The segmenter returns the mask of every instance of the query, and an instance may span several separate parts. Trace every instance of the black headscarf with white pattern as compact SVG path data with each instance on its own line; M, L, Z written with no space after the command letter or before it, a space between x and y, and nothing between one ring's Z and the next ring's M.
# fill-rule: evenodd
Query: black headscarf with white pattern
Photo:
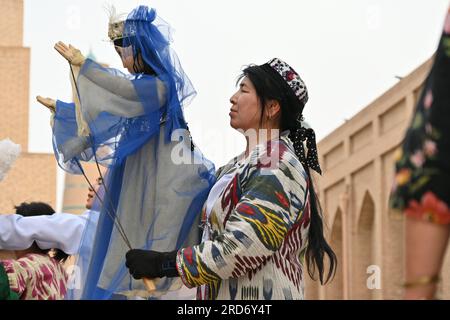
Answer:
M304 106L308 100L308 92L305 83L294 69L285 62L278 58L274 58L267 63L260 66L272 79L280 83L283 83L284 88L288 94L296 100L300 102L301 110L297 110L298 117L295 122L291 127L289 137L293 143L296 154L302 164L321 174L321 170L318 158L317 148L314 129L310 128L305 128L302 124L303 116L302 114ZM307 152L305 152L304 142L306 142Z

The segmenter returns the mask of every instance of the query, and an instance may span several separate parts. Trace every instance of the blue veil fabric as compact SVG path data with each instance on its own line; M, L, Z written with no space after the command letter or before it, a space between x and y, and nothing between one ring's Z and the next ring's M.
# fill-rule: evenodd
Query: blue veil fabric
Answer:
M74 174L81 174L79 163L80 160L84 158L88 158L93 154L89 146L89 137L79 137L77 134L78 127L76 122L75 107L75 103L67 103L57 100L56 105L52 128L52 143L54 152L58 165L65 171ZM68 148L76 150L70 156ZM85 155L86 152L91 154L89 155Z
M169 121L166 128L166 141L170 140L170 135L172 131L178 128L186 128L182 112L181 106L186 105L195 97L196 93L191 82L183 70L175 53L169 45L172 40L171 35L171 29L169 24L156 15L156 11L145 6L139 6L130 13L125 22L124 28L125 44L128 40L133 49L133 56L135 57L141 54L143 61L153 69L157 75L166 75L168 80L166 96L168 100L167 117ZM138 90L142 92L146 90Z
M69 173L81 174L76 161L96 161L109 167L119 166L127 156L135 152L152 137L159 133L160 120L165 119L165 141L170 142L172 132L178 129L188 129L183 114L183 108L195 97L196 92L190 80L184 72L175 53L171 47L171 28L165 21L156 16L156 10L140 5L129 14L124 24L124 43L131 46L133 57L140 56L145 63L155 74L125 74L113 68L107 68L89 59L84 63L77 78L77 88L84 120L89 124L90 136L77 136L77 124L73 104L65 104L59 101L61 107L54 118L60 121L53 126L54 137L53 144L59 166ZM162 84L164 88L163 92L158 92L157 84ZM119 105L123 108L115 108L110 105ZM163 97L158 97L158 93L163 94Z
M141 281L133 280L125 266L125 254L129 249L122 238L116 224L120 224L133 248L168 251L199 242L198 226L201 209L215 180L213 163L206 159L197 147L193 151L182 108L195 96L195 90L180 65L177 56L171 48L170 26L157 16L155 10L141 5L129 14L124 24L124 41L131 45L134 58L140 57L150 72L129 75L87 59L79 72L76 83L83 121L87 124L89 135L80 135L78 128L80 124L77 118L74 104L57 101L56 110L53 121L53 145L56 158L60 167L72 174L82 174L81 161L95 161L109 168L104 180L102 203L96 202L100 216L88 224L78 253L77 266L81 280L68 294L68 299L108 299L127 296L157 296L181 286L181 281L176 278L165 278L157 280L155 292L149 293Z

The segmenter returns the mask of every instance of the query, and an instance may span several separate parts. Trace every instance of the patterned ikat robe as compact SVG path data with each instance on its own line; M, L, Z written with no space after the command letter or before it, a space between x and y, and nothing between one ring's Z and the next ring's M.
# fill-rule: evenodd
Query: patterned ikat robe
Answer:
M266 146L257 146L241 164L236 157L216 172L218 180L226 174L234 175L214 204L208 219L203 207L202 221L205 228L209 228L210 239L198 245L179 250L177 257L177 268L186 287L198 287L197 299L304 299L303 260L307 245L310 215L307 174L295 154L292 143L286 135L282 135L279 139L268 142ZM267 162L271 156L273 169L268 168ZM274 158L278 164L274 168L273 163Z
M1 261L8 276L11 290L17 293L22 300L60 300L64 299L67 289L68 276L62 264L45 254L28 254L17 260L5 260Z

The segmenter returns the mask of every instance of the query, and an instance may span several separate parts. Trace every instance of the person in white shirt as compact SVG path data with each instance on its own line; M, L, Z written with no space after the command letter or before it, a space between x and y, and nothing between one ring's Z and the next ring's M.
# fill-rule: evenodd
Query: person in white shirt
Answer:
M89 219L93 221L98 219L98 211L92 209L95 197L95 193L101 185L101 178L98 178L94 186L95 190L89 187L87 198L85 205L87 210L82 214L78 215L67 213L57 213L47 216L24 217L16 214L6 214L0 215L0 250L19 250L30 247L34 241L43 249L58 248L71 255L77 254L86 224Z

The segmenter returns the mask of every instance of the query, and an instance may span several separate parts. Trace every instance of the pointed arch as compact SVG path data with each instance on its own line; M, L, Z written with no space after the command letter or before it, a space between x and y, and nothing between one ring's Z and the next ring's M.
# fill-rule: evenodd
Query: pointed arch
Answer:
M405 251L404 240L404 217L402 213L387 209L385 223L385 231L383 238L384 242L383 257L383 269L390 271L388 272L383 272L383 299L398 299L402 297L404 289L400 285L402 280L404 277L404 255ZM446 271L444 267L442 271Z
M342 219L342 212L340 208L338 208L334 216L333 225L332 223L330 238L330 245L335 253L338 261L337 266L336 273L334 278L331 282L326 285L326 299L330 299L337 300L343 299L343 272L342 268L343 250L343 236L342 232L343 228Z
M369 191L367 189L364 194L358 217L354 235L355 235L352 247L352 270L351 274L352 288L352 299L372 299L372 291L367 286L367 280L370 275L367 272L367 268L371 265L375 264L374 260L373 243L374 232L375 204Z

